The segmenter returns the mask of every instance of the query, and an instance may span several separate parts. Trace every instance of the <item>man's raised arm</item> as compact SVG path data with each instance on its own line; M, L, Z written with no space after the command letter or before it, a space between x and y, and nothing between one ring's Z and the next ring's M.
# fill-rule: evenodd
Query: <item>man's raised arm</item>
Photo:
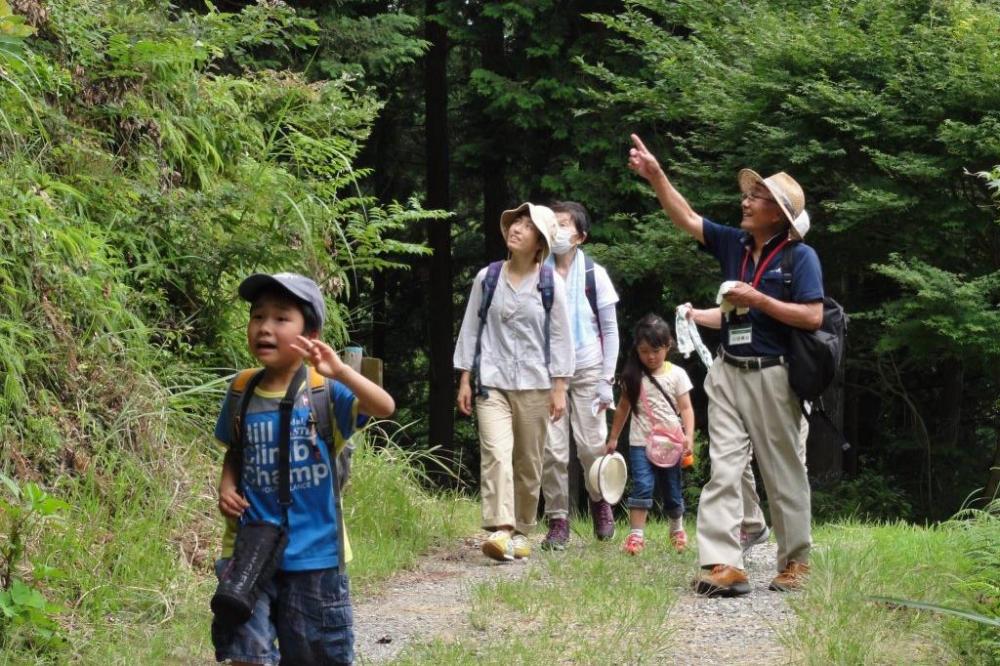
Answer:
M662 208L677 227L687 232L699 242L704 243L702 216L694 211L683 196L673 187L654 155L646 147L636 134L630 134L633 146L630 151L628 164L629 168L648 181L655 191Z

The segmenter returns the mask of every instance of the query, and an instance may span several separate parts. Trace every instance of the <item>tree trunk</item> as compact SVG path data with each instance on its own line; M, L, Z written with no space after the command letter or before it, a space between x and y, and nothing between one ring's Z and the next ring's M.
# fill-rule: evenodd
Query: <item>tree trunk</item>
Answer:
M427 223L428 243L433 252L429 262L429 283L426 292L429 347L429 445L441 447L446 456L453 460L453 397L454 389L452 361L453 327L453 302L451 240L451 224L449 220L435 220ZM425 36L431 45L426 57L425 74L425 115L427 208L450 209L449 183L450 161L447 131L448 95L447 78L447 63L449 48L447 27L438 22L425 19ZM426 0L425 17L429 19L437 14L442 3L437 0Z
M499 227L500 216L509 204L506 179L506 157L510 147L505 145L505 126L501 123L492 121L487 114L486 109L490 100L482 100L483 131L492 138L484 143L487 147L482 158L483 190L483 214L482 223L484 242L484 254L487 262L505 258L507 251ZM503 23L499 19L482 17L481 65L485 70L502 74L505 70L504 41Z
M998 437L995 447L994 457L990 468L988 481L986 485L984 498L987 503L995 499L1000 498L1000 469L1000 437Z
M391 180L390 173L394 163L394 151L389 149L396 117L387 107L376 120L367 146L372 153L373 167L373 184L375 196L382 201L394 198L389 189ZM372 306L372 325L369 354L375 357L385 359L386 348L385 342L387 311L386 301L388 297L387 288L387 277L384 269L373 273Z
M964 366L960 358L946 364L943 369L943 388L939 404L940 412L942 416L940 444L941 448L953 449L957 447L959 442L962 410L964 395Z

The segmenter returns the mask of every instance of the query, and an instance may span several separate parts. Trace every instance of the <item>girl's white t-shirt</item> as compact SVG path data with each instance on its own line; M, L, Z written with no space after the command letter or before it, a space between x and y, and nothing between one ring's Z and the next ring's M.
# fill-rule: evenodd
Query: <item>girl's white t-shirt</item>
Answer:
M660 385L670 396L679 410L679 397L691 391L694 386L684 369L667 361L659 371L652 373ZM675 413L659 389L644 375L642 379L642 389L657 421L668 426L681 423L679 414ZM644 403L641 399L638 404L632 406L632 418L630 426L629 442L630 446L645 447L647 437L653 428Z

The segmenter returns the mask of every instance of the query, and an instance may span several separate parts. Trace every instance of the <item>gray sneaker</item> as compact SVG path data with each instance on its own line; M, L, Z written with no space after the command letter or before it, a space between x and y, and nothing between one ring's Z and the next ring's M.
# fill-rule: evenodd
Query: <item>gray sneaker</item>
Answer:
M590 501L590 507L595 536L600 540L609 540L613 538L615 534L615 525L613 513L611 505L602 499L596 502Z
M553 518L548 521L549 529L541 545L541 550L552 550L561 551L566 549L569 539L569 529L567 519Z
M753 533L749 533L741 529L740 534L740 541L743 553L746 554L753 546L767 542L770 535L770 529L765 525L760 531Z

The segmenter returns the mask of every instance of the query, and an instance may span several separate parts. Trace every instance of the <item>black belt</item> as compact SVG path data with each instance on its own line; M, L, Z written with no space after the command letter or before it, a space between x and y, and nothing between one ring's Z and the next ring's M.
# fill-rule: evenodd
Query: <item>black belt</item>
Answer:
M720 348L720 353L724 362L728 364L744 370L759 370L783 364L784 359L782 356L772 357L736 357L728 353L723 349Z

